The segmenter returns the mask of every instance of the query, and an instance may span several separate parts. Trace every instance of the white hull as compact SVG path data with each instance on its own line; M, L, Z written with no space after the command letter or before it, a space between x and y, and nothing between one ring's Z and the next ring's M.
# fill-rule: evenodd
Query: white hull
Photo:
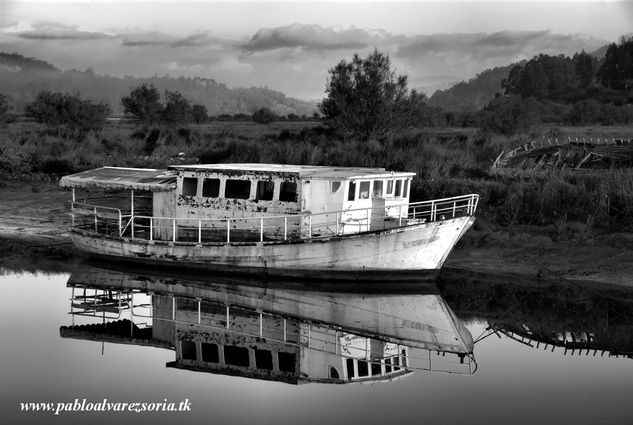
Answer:
M372 232L321 239L315 239L292 242L237 243L225 244L221 243L200 245L193 243L148 241L123 237L119 238L73 229L72 238L77 248L92 255L119 260L184 267L196 269L223 270L310 277L343 278L350 275L363 279L387 275L392 276L414 274L416 278L425 276L432 277L439 271L455 244L473 223L474 218L467 216L445 220L402 227L376 232Z

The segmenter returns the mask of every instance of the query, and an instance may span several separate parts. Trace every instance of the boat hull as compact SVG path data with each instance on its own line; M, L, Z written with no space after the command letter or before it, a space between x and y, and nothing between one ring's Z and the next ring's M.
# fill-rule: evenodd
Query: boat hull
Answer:
M369 280L392 278L421 280L434 279L455 244L474 222L474 217L467 216L434 222L417 224L381 231L327 238L259 243L199 244L184 242L149 241L122 237L118 238L71 228L73 243L81 250L93 256L114 260L209 271L272 275L318 279Z

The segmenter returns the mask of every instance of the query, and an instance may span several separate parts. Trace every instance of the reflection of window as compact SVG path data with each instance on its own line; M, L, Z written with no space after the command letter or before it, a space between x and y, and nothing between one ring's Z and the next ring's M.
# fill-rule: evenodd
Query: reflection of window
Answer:
M273 370L273 364L272 355L271 351L267 350L255 349L255 356L256 368L261 369L269 370Z
M375 180L377 181L374 181L373 190L373 196L377 197L382 196L383 186L383 181L379 180Z
M360 360L358 362L358 375L359 377L363 377L368 376L369 372L368 364L366 361Z
M181 340L181 346L182 358L188 360L196 360L196 345L194 341L188 340Z
M394 196L398 197L401 196L402 182L402 180L396 180L395 188L395 192Z
M296 357L294 353L279 352L278 355L279 367L280 371L285 372L290 372L294 373L296 369L295 363L296 361Z
M225 198L244 199L248 199L250 195L250 189L251 183L247 180L227 180L225 188Z
M224 350L225 362L228 365L247 367L249 366L250 362L248 349L244 347L232 346L224 346Z
M183 179L182 192L182 196L196 196L197 194L197 185L198 179L196 178L185 177Z
M202 360L206 362L219 363L219 357L218 348L217 344L209 343L201 343Z
M359 199L367 199L369 198L370 186L370 182L368 181L363 181L360 183L359 192Z
M388 180L387 184L387 188L385 193L388 195L394 194L393 193L393 180Z
M335 181L331 182L331 193L336 193L339 189L341 186L341 182L339 181Z
M336 368L332 366L330 366L330 378L335 379L339 379L340 377L340 375Z
M348 378L353 378L356 376L354 366L354 360L351 358L347 358L346 361L347 370Z
M409 182L409 180L405 180L404 183L403 188L403 192L402 196L404 197L407 197Z
M296 202L297 194L297 186L295 182L285 181L281 183L280 190L279 200L285 202Z
M210 197L217 198L219 195L220 183L220 179L203 179L202 196L205 197Z
M354 181L350 181L349 183L348 200L349 201L353 201L355 198L356 184Z
M274 181L258 181L257 184L256 200L272 200L274 191Z

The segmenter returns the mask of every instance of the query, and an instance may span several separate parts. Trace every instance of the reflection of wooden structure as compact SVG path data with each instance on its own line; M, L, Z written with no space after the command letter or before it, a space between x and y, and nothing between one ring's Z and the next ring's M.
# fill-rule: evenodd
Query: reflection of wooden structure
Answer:
M569 140L564 143L549 140L539 146L534 143L525 144L507 152L502 152L493 164L493 168L522 168L526 169L549 168L563 168L580 169L597 168L628 167L633 166L633 139L613 139L609 141L577 140Z

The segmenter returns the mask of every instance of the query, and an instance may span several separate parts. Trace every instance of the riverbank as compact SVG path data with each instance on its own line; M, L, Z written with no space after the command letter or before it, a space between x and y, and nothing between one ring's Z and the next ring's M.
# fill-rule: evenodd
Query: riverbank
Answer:
M469 231L447 260L443 274L446 278L469 279L488 279L554 282L563 280L572 282L633 287L633 233L602 233L592 230L570 228L565 231L539 226L516 226L505 228L495 227L480 219L477 226ZM4 182L0 188L0 240L13 241L23 246L63 252L67 255L79 255L70 244L68 204L70 200L70 193L59 189L56 183L40 182Z

